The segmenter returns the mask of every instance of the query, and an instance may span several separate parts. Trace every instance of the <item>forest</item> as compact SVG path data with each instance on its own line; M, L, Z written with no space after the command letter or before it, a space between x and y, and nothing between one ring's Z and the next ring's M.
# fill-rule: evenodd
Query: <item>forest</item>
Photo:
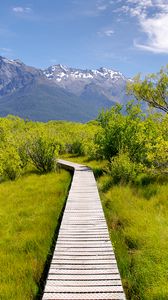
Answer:
M5 300L10 299L39 299L42 287L46 265L52 253L53 243L56 239L61 218L72 176L66 171L60 169L57 164L57 158L63 158L88 165L93 169L97 182L111 238L117 259L127 299L135 300L168 300L168 233L168 115L149 108L144 111L139 103L131 101L124 107L118 104L110 109L99 113L97 119L84 124L61 121L50 121L46 123L34 122L10 115L5 118L0 118L0 177L1 241L0 246L1 272L1 299ZM136 85L130 88L134 89L134 94L142 98L141 89L137 78ZM146 83L146 95L157 87Z

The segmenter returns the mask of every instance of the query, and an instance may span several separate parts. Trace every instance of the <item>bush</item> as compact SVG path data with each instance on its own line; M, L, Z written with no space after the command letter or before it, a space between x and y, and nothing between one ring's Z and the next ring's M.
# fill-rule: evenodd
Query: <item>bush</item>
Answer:
M113 156L117 155L122 148L123 140L124 136L125 118L123 117L121 112L122 106L118 105L115 107L113 107L109 110L105 112L103 111L99 114L98 118L99 130L97 134L95 136L95 144L97 148L97 153L101 158L106 159L110 161Z
M48 138L50 137L41 136L37 135L32 139L34 140L30 140L27 146L27 152L29 157L31 161L38 170L42 173L46 173L51 171L55 169L56 165L56 154L58 153L58 149L57 145L53 141Z
M76 155L80 156L84 155L84 150L82 141L81 141L77 139L77 140L74 141L71 145L71 152L72 154L76 154Z
M140 173L137 177L135 181L135 184L140 187L148 186L149 184L154 183L156 179L154 175L151 175L147 173Z
M121 182L122 183L134 182L136 177L140 170L140 166L139 166L135 163L131 161L127 153L120 153L120 154L114 157L111 161L108 172L112 177L114 185Z
M5 149L1 149L0 154L0 175L3 177L5 177L11 180L13 180L20 175L21 171L21 162L20 157L17 151L14 146L10 145L11 146L7 145Z
M28 155L26 149L27 151L26 147L26 143L21 143L23 144L19 145L17 150L20 157L21 163L21 167L22 169L26 167L28 163Z

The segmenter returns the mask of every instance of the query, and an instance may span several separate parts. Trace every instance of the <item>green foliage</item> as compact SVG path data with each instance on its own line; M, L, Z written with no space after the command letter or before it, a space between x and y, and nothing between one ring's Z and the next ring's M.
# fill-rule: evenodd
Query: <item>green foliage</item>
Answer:
M141 164L143 168L151 172L160 173L167 173L168 163L168 119L167 115L150 114L146 115L141 112L139 105L133 105L133 103L128 103L126 110L128 114L124 115L122 113L122 107L117 105L117 106L108 111L101 113L98 118L99 125L99 129L95 137L95 143L97 150L97 156L108 160L109 161L120 153L128 153L129 158L132 163Z
M49 172L56 168L56 158L60 155L67 153L74 154L77 156L82 155L86 155L91 153L90 149L94 149L94 145L93 142L95 133L97 130L97 123L96 121L86 124L58 121L51 121L47 123L34 122L30 121L25 121L17 117L9 116L6 118L0 118L0 180L7 179L15 179L19 175L26 172L30 167L30 163L34 165L40 172Z
M55 169L56 165L56 161L57 147L56 143L55 143L47 137L43 135L38 135L38 132L37 134L27 145L27 152L29 157L31 161L40 172L42 172L46 173L51 171Z
M80 142L79 138L78 140L75 140L71 145L71 150L69 152L73 154L77 154L75 155L80 156L84 154L83 144L81 140Z
M127 153L121 153L113 158L112 158L111 162L109 165L109 170L108 172L111 176L114 184L120 183L120 182L125 184L130 182L134 182L136 178L137 175L142 171L142 167L139 165L131 161Z
M110 110L105 112L101 113L98 118L100 129L95 138L95 142L98 147L98 151L101 157L109 160L110 161L112 157L118 154L123 151L129 151L130 157L136 161L144 160L144 139L145 129L143 125L143 115L139 106L133 106L133 103L128 103L127 108L127 114L125 117L122 113L122 106L117 105Z
M13 180L18 176L20 175L21 169L21 162L20 157L16 150L13 146L9 146L11 147L7 147L4 149L0 149L0 175L5 177L6 178Z
M21 168L23 169L27 166L29 158L28 156L26 144L25 142L22 142L18 145L17 150L20 158L21 164Z
M133 82L129 82L128 87L128 92L133 95L137 100L141 101L141 100L146 102L151 106L161 110L167 113L168 111L168 66L165 67L167 68L163 68L156 74L151 74L147 76L146 76L144 80L141 80L140 75L138 75L135 77Z
M95 143L98 147L98 152L99 156L106 159L110 161L111 157L112 157L118 154L121 149L124 136L123 135L123 129L125 126L125 120L122 116L122 115L121 111L122 107L118 105L117 106L106 112L102 111L98 117L98 122L100 126L100 130L99 131L95 137Z

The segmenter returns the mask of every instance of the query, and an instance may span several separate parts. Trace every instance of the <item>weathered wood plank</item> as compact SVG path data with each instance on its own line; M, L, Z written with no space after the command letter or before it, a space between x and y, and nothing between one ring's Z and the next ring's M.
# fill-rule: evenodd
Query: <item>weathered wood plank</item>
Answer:
M71 292L76 293L83 293L81 292L89 293L93 293L114 292L123 292L122 286L86 286L75 286L71 287L65 286L55 286L53 282L54 281L47 281L46 287L45 288L45 292L50 292L63 293L67 293Z
M112 268L107 267L102 269L98 268L95 267L94 269L86 268L81 268L83 267L77 269L67 268L66 269L60 268L56 268L51 265L51 267L49 271L49 275L57 274L62 275L64 274L69 275L102 275L106 274L115 275L119 275L118 270L116 267L116 266Z
M125 298L125 296L121 293L110 292L106 293L81 293L83 292L76 294L78 293L73 293L69 292L71 293L62 293L64 294L58 293L44 293L43 298L43 300L124 300Z
M91 274L93 275L87 274L81 274L83 275L75 274L66 274L62 275L58 274L49 274L48 279L49 280L69 280L73 281L74 280L80 281L88 280L86 281L98 280L96 281L103 280L114 280L115 282L119 280L120 284L121 283L119 274L106 274L102 275L98 274Z
M48 286L61 287L83 287L89 287L112 286L121 287L121 281L117 279L100 279L96 280L94 279L88 280L84 279L80 280L76 279L77 280L68 280L64 278L62 278L62 280L54 278L55 279L48 278L47 283Z
M75 251L75 250L71 252L72 251L63 251L58 249L58 250L54 252L53 258L56 258L57 256L62 257L66 256L67 258L72 257L84 257L88 256L86 257L94 259L97 257L101 259L101 257L104 258L104 257L108 257L111 258L116 256L110 251L112 250L106 251L100 251L102 252L94 251L89 251L83 250L85 251L79 250L81 251Z

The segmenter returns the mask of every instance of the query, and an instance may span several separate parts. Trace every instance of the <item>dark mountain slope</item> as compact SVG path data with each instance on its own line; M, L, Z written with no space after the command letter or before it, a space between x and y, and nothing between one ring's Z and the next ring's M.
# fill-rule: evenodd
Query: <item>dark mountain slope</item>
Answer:
M88 121L96 117L98 113L102 108L103 105L106 108L110 107L112 103L107 100L103 103L103 101L99 99L92 101L87 101L59 87L54 86L43 83L34 82L14 93L12 95L6 96L0 99L0 112L1 116L5 116L9 114L17 115L23 118L28 119L41 121L56 120L66 120L84 122Z

